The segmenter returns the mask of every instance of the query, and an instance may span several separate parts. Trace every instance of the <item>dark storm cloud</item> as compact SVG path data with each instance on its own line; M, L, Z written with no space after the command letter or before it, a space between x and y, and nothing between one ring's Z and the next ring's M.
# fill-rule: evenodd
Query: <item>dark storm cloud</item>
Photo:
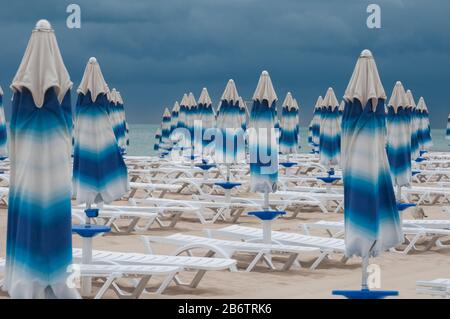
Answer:
M98 58L110 87L117 87L126 99L128 119L135 123L158 123L163 108L180 99L184 91L193 91L196 97L205 85L215 101L219 98L228 79L234 77L241 95L250 100L260 72L264 69L269 70L280 100L284 98L287 91L292 91L302 106L302 124L308 123L316 97L325 93L328 86L333 86L338 96L342 96L360 51L367 47L374 52L386 92L389 96L395 81L402 80L407 88L412 88L417 100L423 94L432 113L432 122L435 127L443 127L450 108L446 92L450 86L450 23L448 17L450 3L446 0L371 0L344 0L338 1L298 0L169 0L163 1L71 0L82 7L82 30L68 30L65 25L66 15L65 10L70 1L52 0L29 1L17 0L2 6L0 13L0 35L2 43L0 54L0 82L4 88L8 86L19 64L34 23L40 18L48 18L55 28L62 53L73 81L78 85L88 58L93 55ZM366 6L374 1L382 7L382 30L369 30L366 26Z

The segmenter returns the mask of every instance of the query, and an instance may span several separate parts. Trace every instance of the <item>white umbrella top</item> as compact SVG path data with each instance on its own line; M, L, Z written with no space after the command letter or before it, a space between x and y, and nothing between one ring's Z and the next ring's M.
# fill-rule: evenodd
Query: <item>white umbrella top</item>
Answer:
M122 106L124 103L124 102L122 98L121 94L118 90L117 93L117 103L121 104Z
M0 96L3 96L4 94L4 93L1 86L0 87Z
M319 96L317 100L315 105L315 109L320 109L322 105L323 100L322 96Z
M263 71L259 79L259 81L257 87L253 96L253 100L262 102L263 100L267 100L268 102L269 107L271 107L273 103L274 102L278 99L276 94L269 74L267 71Z
M190 109L197 107L197 104L194 96L192 92L190 92L187 100L187 104L186 106Z
M118 101L117 100L117 92L115 88L113 88L108 95L108 98L110 102L117 105Z
M226 102L233 103L239 101L239 97L237 89L235 83L233 79L230 79L227 84L221 98L222 101L228 101Z
M344 111L345 107L345 102L346 101L342 100L339 107L339 111L342 112Z
M299 109L300 105L299 107L298 101L294 98L294 107L297 109Z
M417 109L420 111L424 111L428 112L428 110L427 106L423 97L420 97L419 101L417 105Z
M109 94L109 89L104 79L100 66L95 57L91 57L88 62L86 66L82 80L78 89L77 93L85 95L89 92L91 93L91 98L94 103L97 99L98 95L103 94Z
M322 103L322 107L331 107L333 111L334 110L337 108L339 108L339 103L337 99L333 89L330 87L328 89L324 99L323 99Z
M389 101L388 106L394 107L393 108L395 113L397 113L398 109L400 106L404 108L409 107L410 107L406 94L405 90L401 82L397 81L392 93L392 95Z
M188 95L185 93L182 98L180 105L183 106L185 106L186 107L188 103Z
M358 99L361 102L363 109L371 98L372 101L372 110L374 111L378 104L378 99L385 99L387 98L381 82L376 64L372 54L369 50L363 50L357 62L350 81L345 92L344 98L345 100L354 102L354 99Z
M167 107L164 109L163 118L169 118L171 117L171 113Z
M406 94L407 102L407 107L409 107L413 109L416 109L416 104L412 93L411 90L407 90Z
M212 102L209 95L207 88L203 88L202 92L201 93L200 97L198 101L198 104L202 104L207 105L207 106L212 104Z
M287 108L289 110L294 110L298 109L298 104L297 106L295 100L292 96L291 92L288 92L284 101L282 105L283 108Z
M20 91L25 87L31 92L34 102L39 109L43 106L45 94L48 89L53 87L61 104L67 92L71 89L73 84L63 61L52 26L47 20L39 20L36 25L33 31L21 63L11 85L12 91Z
M172 112L174 112L178 113L180 109L180 103L179 105L178 101L176 101L172 109Z

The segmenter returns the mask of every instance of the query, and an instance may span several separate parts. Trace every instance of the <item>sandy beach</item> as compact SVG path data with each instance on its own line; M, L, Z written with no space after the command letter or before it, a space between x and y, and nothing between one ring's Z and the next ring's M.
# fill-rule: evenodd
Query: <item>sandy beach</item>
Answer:
M359 287L360 281L360 260L356 258L349 260L345 265L340 262L340 256L335 255L332 260L325 260L315 272L307 269L312 264L314 256L305 256L301 257L303 268L290 270L286 272L276 271L270 271L260 263L253 272L242 272L214 271L208 272L198 288L190 288L171 285L163 295L143 294L141 298L178 298L182 299L197 298L223 298L227 299L254 298L268 299L289 298L313 299L320 298L336 298L330 294L333 289L355 289ZM431 298L426 295L418 295L415 289L416 281L440 278L447 278L450 265L450 249L434 249L426 252L413 252L407 255L395 253L387 253L370 261L380 266L382 278L381 284L383 289L392 289L401 291L399 298ZM182 219L174 229L166 230L155 229L141 234L125 235L113 234L101 237L96 237L94 241L94 249L128 252L146 252L140 238L141 235L163 236L179 232L202 235L202 228L220 228L229 224L219 223L204 226L193 220ZM323 220L342 220L343 214L325 214L317 212L300 213L296 219L283 218L275 221L273 229L290 232L299 232L299 223ZM5 256L6 218L6 209L0 210L0 232L2 236L0 242L0 256ZM423 207L429 219L448 219L440 207ZM251 217L242 217L240 224L248 226L260 227L260 223ZM174 251L174 247L155 245L155 253L169 254ZM81 248L82 244L80 238L74 234L73 239L73 246ZM317 231L311 234L326 236L325 232ZM117 297L110 291L107 296L112 299ZM1 293L0 298L8 298L7 293ZM404 218L412 218L407 211ZM238 260L245 260L246 256L239 256Z

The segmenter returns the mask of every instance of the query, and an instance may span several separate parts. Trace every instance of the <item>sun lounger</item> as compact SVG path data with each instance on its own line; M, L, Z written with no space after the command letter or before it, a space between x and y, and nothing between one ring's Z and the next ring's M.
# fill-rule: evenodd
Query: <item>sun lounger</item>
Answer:
M439 248L448 248L450 245L445 245L439 240L450 235L450 221L444 220L441 221L437 220L405 220L403 223L403 231L407 245L403 250L393 249L390 251L400 252L406 255L412 250L419 251L426 251L435 246ZM319 221L319 222L308 224L302 224L301 227L306 234L309 234L309 229L321 229L326 231L333 238L341 238L344 234L344 221ZM417 243L423 239L429 239L428 243L424 249L417 247Z
M416 289L417 293L421 294L425 294L433 296L438 296L446 298L450 298L450 279L434 279L436 280L426 281L417 281L416 284Z
M283 264L281 270L286 271L290 269L292 265L296 262L299 255L306 253L314 253L320 251L316 248L310 247L276 244L252 243L218 239L196 236L180 234L175 234L166 237L142 236L149 244L154 243L159 243L173 245L178 247L174 255L185 253L191 254L195 250L199 249L207 251L209 256L216 255L223 258L231 258L237 254L243 253L252 255L253 259L246 268L246 272L252 271L258 262L262 261L266 263L270 269L274 270L276 269L271 260L272 254L279 254L287 257Z
M402 196L405 201L417 203L415 204L419 205L427 203L433 205L437 204L440 202L445 201L450 203L450 188L442 187L423 187L416 186L408 188L402 188ZM412 197L416 197L418 199L413 200Z
M207 271L219 271L224 270L237 271L236 264L236 260L227 258L200 257L184 256L154 255L152 250L147 240L143 240L149 254L145 254L124 252L102 251L96 250L92 251L92 257L93 263L117 264L134 265L150 265L167 266L182 267L184 271L195 271L193 278L189 283L184 283L177 274L174 279L177 285L187 286L193 288L197 287ZM73 248L73 253L74 261L81 262L82 254L82 249Z
M297 245L303 247L312 247L320 250L320 255L311 266L310 269L316 269L319 264L332 253L345 254L345 244L343 239L330 238L304 235L277 231L272 231L271 235L273 242L288 245ZM257 228L234 225L223 228L214 230L207 230L212 235L216 234L230 237L241 240L251 240L253 241L262 239L263 234L262 230ZM344 255L342 262L346 263L347 259Z

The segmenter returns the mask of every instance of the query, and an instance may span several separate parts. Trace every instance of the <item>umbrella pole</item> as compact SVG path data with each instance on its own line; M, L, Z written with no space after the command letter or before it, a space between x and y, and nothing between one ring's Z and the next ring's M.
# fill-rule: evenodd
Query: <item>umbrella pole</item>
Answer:
M362 262L362 280L361 289L363 290L367 290L368 288L368 273L367 269L369 264L369 256L364 256Z
M82 258L82 264L90 264L92 261L92 237L84 237L83 239ZM92 290L92 284L91 277L84 277L82 278L81 287L81 292L82 296L87 296L91 294ZM86 224L90 226L91 222L90 218L86 215ZM90 209L91 208L91 204L86 204L86 209Z
M229 182L230 180L230 176L231 174L230 169L230 165L228 162L226 165L226 181Z
M271 234L272 230L271 226L272 220L264 220L262 221L263 231L263 242L266 244L270 244L272 243ZM264 210L268 211L269 209L269 194L267 190L264 193ZM272 264L272 256L269 252L266 256L268 261L271 266Z
M264 204L263 209L265 210L269 210L269 194L267 190L264 193Z
M402 200L401 186L397 185L397 198L398 202L401 202Z

